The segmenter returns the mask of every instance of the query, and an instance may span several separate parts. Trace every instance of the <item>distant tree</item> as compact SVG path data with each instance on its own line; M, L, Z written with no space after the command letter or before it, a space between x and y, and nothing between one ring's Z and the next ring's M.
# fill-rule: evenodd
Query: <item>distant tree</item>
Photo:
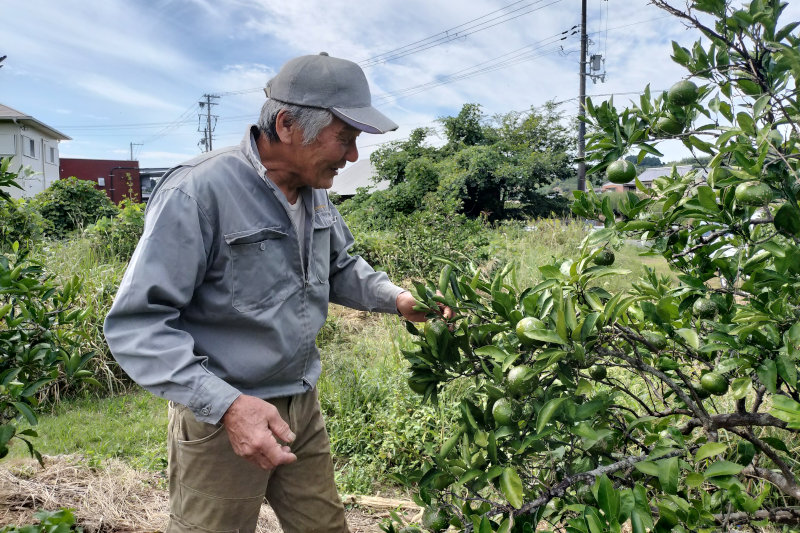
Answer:
M659 167L664 166L660 158L652 156L645 156L641 162L638 162L638 158L633 155L625 157L625 160L629 161L641 168L650 167Z
M440 118L448 142L439 149L423 144L430 130L415 130L406 141L391 143L372 154L371 159L377 170L378 179L390 181L390 190L376 193L370 207L376 210L376 216L381 219L380 211L389 210L390 214L407 214L420 207L423 195L432 192L461 203L463 213L474 218L482 214L493 220L506 217L506 201L516 200L526 203L541 202L541 187L570 178L574 175L571 152L574 141L569 130L563 123L555 105L551 103L541 108L533 108L524 112L515 111L488 118L477 104L465 104L457 116Z

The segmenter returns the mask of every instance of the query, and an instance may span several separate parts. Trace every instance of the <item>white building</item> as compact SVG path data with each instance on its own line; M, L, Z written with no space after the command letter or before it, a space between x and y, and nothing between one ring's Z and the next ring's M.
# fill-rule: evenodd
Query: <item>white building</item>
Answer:
M381 181L376 185L373 180L376 174L376 170L369 159L365 158L349 165L338 174L334 179L333 185L330 189L330 192L337 194L343 198L349 198L355 195L358 188L366 187L370 187L376 190L386 190L389 186L389 181Z
M30 197L42 191L59 178L59 156L58 143L62 140L71 140L71 138L32 117L0 103L0 157L12 157L10 169L16 170L23 167L17 183L25 189L7 188L12 197Z

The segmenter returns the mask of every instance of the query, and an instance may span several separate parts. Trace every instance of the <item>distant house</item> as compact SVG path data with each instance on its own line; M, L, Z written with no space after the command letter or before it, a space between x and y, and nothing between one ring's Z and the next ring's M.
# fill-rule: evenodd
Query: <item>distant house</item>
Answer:
M72 139L68 136L30 116L0 103L0 157L12 157L11 168L15 170L23 166L24 170L17 181L24 189L10 188L8 190L12 197L30 197L42 191L59 178L59 155L58 142Z
M141 201L146 202L148 201L153 190L160 179L169 169L168 167L163 167L161 168L144 168L140 169L141 197Z
M651 188L654 180L659 177L671 175L672 170L672 166L664 167L648 167L642 173L637 176L640 182L647 188ZM632 181L625 184L604 183L601 187L601 192L616 191L621 192L630 190L635 192L636 188L635 181ZM692 165L676 165L676 169L679 175L683 176L693 169Z
M103 190L112 201L117 205L123 198L130 197L139 202L143 201L138 161L124 160L105 160L95 159L61 158L60 163L59 174L61 179L66 179L73 176L79 179L93 182L96 188Z
M338 195L346 199L355 195L358 188L367 187L372 187L378 190L384 190L389 188L389 181L382 181L376 185L373 180L376 174L376 170L369 159L362 159L348 166L334 178L334 182L330 192Z

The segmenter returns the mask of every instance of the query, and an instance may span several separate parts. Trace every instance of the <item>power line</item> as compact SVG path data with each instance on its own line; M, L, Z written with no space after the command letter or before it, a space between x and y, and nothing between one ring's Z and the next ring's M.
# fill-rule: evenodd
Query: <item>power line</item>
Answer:
M379 64L388 62L456 40L516 19L562 1L563 0L553 0L547 4L529 9L527 9L546 0L537 0L533 2L504 14L474 25L468 26L473 22L489 16L499 11L504 10L511 6L493 12L468 22L443 31L426 38L370 58L359 63L362 68L368 68ZM524 11L512 17L507 17L520 11ZM515 2L513 5L521 2Z

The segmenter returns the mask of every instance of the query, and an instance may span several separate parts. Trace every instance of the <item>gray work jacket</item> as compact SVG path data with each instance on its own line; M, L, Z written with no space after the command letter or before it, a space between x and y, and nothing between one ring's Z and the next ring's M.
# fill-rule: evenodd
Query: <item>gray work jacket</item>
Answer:
M315 337L326 320L329 301L362 310L396 313L396 297L403 290L391 283L385 273L374 271L362 258L347 254L354 238L324 190L301 189L306 214L305 239L300 240L289 217L285 196L265 175L250 127L240 146L210 152L170 170L160 181L148 202L144 232L128 266L103 329L112 354L132 379L153 393L189 407L199 420L216 424L233 401L242 393L265 399L302 393L316 385L321 368ZM303 254L299 243L307 243Z

